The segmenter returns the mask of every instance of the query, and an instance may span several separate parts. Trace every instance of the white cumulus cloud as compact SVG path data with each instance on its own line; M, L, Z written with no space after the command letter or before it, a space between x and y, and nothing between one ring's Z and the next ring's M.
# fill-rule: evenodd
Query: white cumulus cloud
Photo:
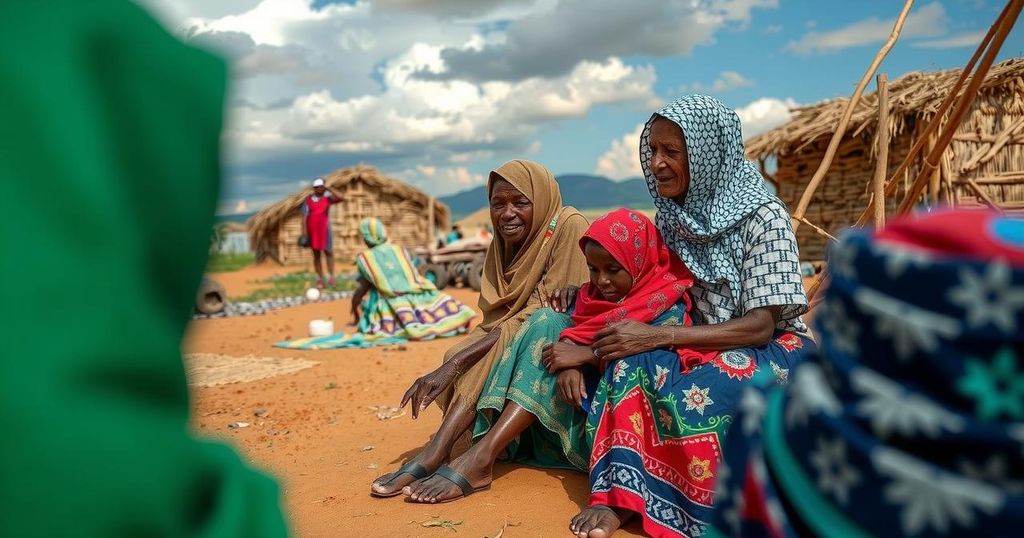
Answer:
M594 173L604 176L614 180L618 180L643 177L643 171L640 164L639 155L639 142L645 123L639 123L634 130L611 142L610 148L599 158Z
M763 97L737 109L736 112L741 121L744 140L768 131L784 124L791 118L790 110L798 105L796 101L791 98L783 100L767 97Z
M832 53L848 48L884 42L888 37L896 20L895 16L889 19L882 20L877 17L871 17L834 30L824 31L811 31L797 40L787 44L786 50L799 55ZM941 4L936 2L922 7L911 12L901 32L901 38L930 37L941 35L946 31L947 19L945 10ZM895 13L899 6L895 3L891 5Z
M911 44L911 47L920 48L945 49L975 47L979 44L986 34L988 30L977 30L979 31L960 33L944 38L916 42Z

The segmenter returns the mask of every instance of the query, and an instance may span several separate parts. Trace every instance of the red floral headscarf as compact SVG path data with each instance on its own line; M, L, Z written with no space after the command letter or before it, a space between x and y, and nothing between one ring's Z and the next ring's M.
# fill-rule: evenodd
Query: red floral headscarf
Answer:
M604 300L597 289L589 282L583 285L578 294L573 318L574 326L562 332L560 337L582 345L589 345L594 342L596 333L608 326L627 319L647 323L652 322L680 300L687 306L682 325L687 326L693 325L689 314L692 304L687 290L695 284L693 275L677 256L667 248L654 223L642 214L624 208L613 211L593 222L580 240L581 250L589 240L595 241L608 251L621 266L632 276L633 286L625 297L616 303ZM684 360L695 355L701 355L700 362L705 362L702 354L687 350L678 350Z

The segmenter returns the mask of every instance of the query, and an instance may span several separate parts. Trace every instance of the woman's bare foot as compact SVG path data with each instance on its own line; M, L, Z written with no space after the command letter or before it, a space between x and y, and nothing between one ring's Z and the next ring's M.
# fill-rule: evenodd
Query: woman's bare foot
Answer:
M570 529L578 538L609 538L633 513L631 512L600 505L596 505L583 510L570 520Z
M478 444L451 462L448 468L465 481L462 485L449 478L436 474L425 479L414 482L402 489L409 501L420 503L437 503L450 501L463 497L468 494L488 487L492 481L493 465L493 460L477 448L482 446Z
M443 462L443 458L431 457L425 450L394 472L379 476L371 485L371 495L378 497L389 497L396 496L402 493L403 489L418 480L428 477L440 467Z

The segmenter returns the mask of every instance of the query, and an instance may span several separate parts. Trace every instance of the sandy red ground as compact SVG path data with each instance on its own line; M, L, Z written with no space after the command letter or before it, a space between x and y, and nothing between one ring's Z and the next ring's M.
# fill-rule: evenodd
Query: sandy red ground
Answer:
M255 381L193 390L193 425L200 435L219 437L236 447L249 461L276 476L282 485L284 508L295 535L305 537L372 536L495 536L508 524L503 537L570 536L566 524L586 500L587 480L583 474L498 464L492 489L453 503L431 506L404 502L402 497L378 500L367 495L373 478L394 468L421 448L440 423L440 412L434 406L416 421L407 416L381 422L369 406L397 404L405 390L418 376L433 369L455 339L409 344L406 351L377 349L300 351L273 348L274 341L304 336L309 319L332 317L339 328L347 318L348 301L335 301L279 310L263 316L194 321L182 347L189 352L305 358L321 362L316 366L296 373ZM212 275L226 286L229 295L243 294L254 287L253 281L284 271L278 266L257 266L237 272ZM436 519L460 522L457 532L421 524ZM447 291L468 304L476 305L476 294L463 289ZM238 420L253 423L249 428L230 430L227 425ZM641 536L633 524L615 536ZM259 407L268 410L262 419L253 415Z

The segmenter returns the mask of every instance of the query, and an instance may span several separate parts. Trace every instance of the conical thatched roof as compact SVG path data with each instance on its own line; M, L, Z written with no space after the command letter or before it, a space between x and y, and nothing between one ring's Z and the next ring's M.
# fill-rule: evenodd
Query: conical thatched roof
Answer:
M832 135L844 112L848 98L838 98L794 109L791 120L783 126L749 139L745 144L747 156L753 159L762 159L774 155L783 155L797 152L821 137ZM924 73L909 73L891 82L889 88L890 124L893 138L903 132L911 122L930 120L955 83L962 70L953 70ZM998 98L999 112L1021 115L1024 111L1024 58L1014 58L992 66L979 91L977 102L983 106L990 98ZM878 121L878 98L876 92L864 94L856 106L847 130L847 137L855 137L863 133L873 134Z
M343 193L347 191L357 183L361 183L370 190L374 191L382 197L402 199L401 212L422 214L426 218L426 208L429 207L431 197L418 189L398 180L381 174L376 168L365 165L358 165L353 167L343 168L321 176L329 186ZM293 193L282 200L261 210L248 221L251 243L259 259L269 255L273 257L281 226L288 219L295 217L299 214L301 204L310 191L308 187ZM448 222L450 212L447 206L435 199L434 204L434 222L441 226Z

